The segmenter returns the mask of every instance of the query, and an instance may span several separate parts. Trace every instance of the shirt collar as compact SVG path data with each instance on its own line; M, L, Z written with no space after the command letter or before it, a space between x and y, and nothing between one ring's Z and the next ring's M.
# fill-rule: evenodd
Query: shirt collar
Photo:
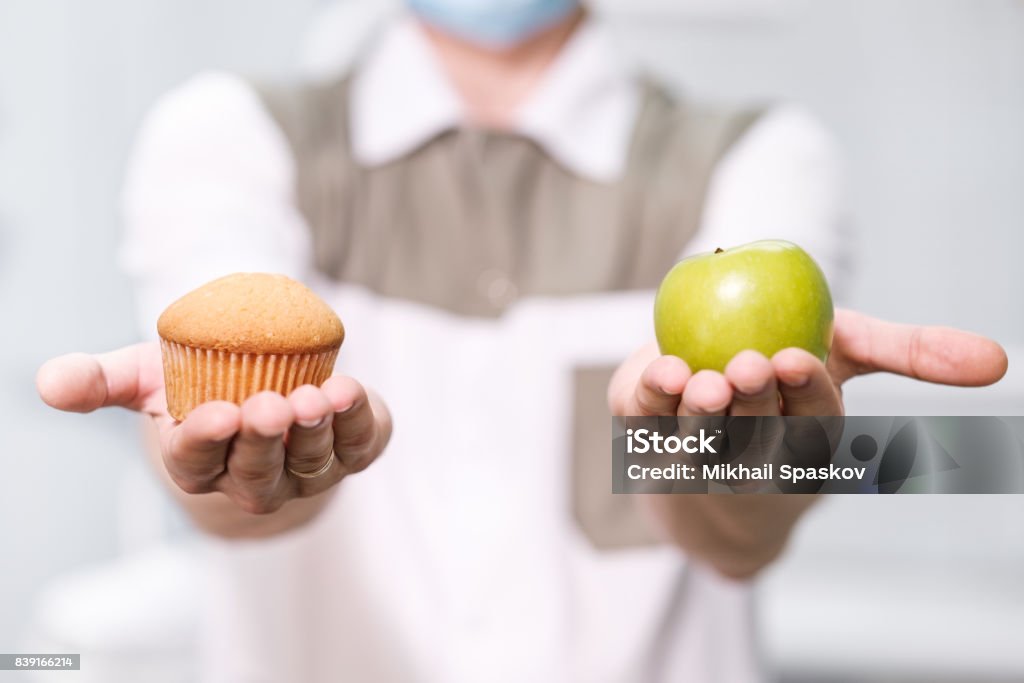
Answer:
M517 115L511 130L532 140L571 172L597 182L613 182L623 174L640 97L637 81L617 63L606 34L591 20L576 31ZM353 80L350 118L353 154L358 162L368 166L383 165L408 154L443 132L464 124L465 118L460 99L447 80L425 36L412 18L406 17L387 29L362 62Z

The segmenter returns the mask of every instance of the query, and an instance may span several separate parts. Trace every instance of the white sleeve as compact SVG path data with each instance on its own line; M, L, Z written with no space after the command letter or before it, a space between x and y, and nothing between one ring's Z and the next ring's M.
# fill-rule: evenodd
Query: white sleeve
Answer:
M687 246L683 256L765 239L784 239L800 245L818 262L828 278L835 299L842 301L848 284L850 243L842 194L842 169L837 145L827 130L802 108L786 104L768 111L722 159L712 178L699 231Z
M146 117L130 160L122 198L125 237L120 254L121 264L136 283L137 316L143 338L154 338L156 318L169 303L205 281L233 272L248 271L278 272L302 279L309 260L309 239L305 224L294 203L294 161L287 142L253 90L243 79L226 73L212 72L199 75L162 97Z

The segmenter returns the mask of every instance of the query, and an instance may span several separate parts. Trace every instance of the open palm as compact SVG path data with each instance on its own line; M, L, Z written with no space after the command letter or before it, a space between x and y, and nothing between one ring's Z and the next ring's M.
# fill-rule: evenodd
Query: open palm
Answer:
M843 415L841 385L855 376L878 372L889 372L928 382L965 386L982 386L996 382L1007 372L1007 354L997 343L980 336L955 329L890 323L852 311L840 309L836 311L834 343L827 364L800 348L785 349L768 358L755 351L744 351L734 357L722 373L704 369L693 374L683 359L660 355L654 343L637 351L619 368L609 387L609 405L615 415L797 415L820 416Z
M391 423L387 407L352 378L336 375L320 386L300 386L287 397L269 391L256 394L239 406L225 401L213 401L198 406L180 423L167 413L161 354L157 343L143 343L100 355L71 354L48 361L38 372L37 385L42 399L57 409L86 413L103 407L120 406L152 417L159 431L161 454L169 476L187 494L221 491L247 512L258 514L274 512L290 499L314 496L334 486L347 475L364 469L380 454L390 437Z

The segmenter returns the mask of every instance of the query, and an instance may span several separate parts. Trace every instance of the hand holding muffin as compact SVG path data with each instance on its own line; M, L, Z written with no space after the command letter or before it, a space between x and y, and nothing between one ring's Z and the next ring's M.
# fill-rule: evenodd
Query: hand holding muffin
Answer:
M330 375L342 334L340 322L304 287L284 278L235 276L235 285L201 288L169 308L160 322L164 354L157 343L140 344L102 355L71 354L51 360L38 371L37 386L45 403L72 412L90 412L101 407L120 406L151 416L159 434L161 460L170 479L185 495L186 506L201 527L219 534L252 536L278 532L309 520L323 505L323 494L348 475L365 469L383 451L391 432L391 417L384 403L351 377ZM225 496L240 517L268 516L230 522L209 500ZM225 300L237 296L239 284L248 290L233 309L224 307ZM196 298L209 298L209 305L190 312ZM280 510L289 500L305 499Z

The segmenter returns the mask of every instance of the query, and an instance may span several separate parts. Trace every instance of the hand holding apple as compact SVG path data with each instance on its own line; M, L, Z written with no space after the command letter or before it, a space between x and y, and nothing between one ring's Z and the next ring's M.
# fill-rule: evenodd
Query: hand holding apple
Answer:
M789 325L763 326L747 324L760 314L745 308L742 292L752 283L765 282L764 274L774 272L784 259L770 255L764 271L755 272L756 244L744 249L751 258L707 261L703 267L709 276L705 298L679 302L675 287L700 270L681 264L671 273L659 295L658 336L662 350L653 342L638 350L620 366L609 385L608 400L614 416L843 415L841 385L852 377L880 370L931 382L976 387L997 382L1007 370L1007 357L1001 346L988 339L954 329L893 324L850 311L836 310L832 329L831 301L823 278L810 275L815 269L799 268L805 275L804 287L816 290L818 298L786 299L749 304L773 312L798 304ZM752 576L780 553L796 520L815 499L811 496L654 496L644 498L661 530L690 556L707 563L726 576L741 579ZM780 282L797 285L793 277L783 272ZM732 331L723 321L738 320L738 328ZM769 286L765 292L785 292L785 288ZM702 319L697 309L704 303L707 319ZM741 272L719 267L735 263ZM830 352L826 328L833 333ZM708 341L718 337L721 348ZM694 362L694 372L682 357ZM825 297L829 297L829 310L824 310Z
M614 415L842 415L841 385L851 378L875 372L889 372L928 382L960 386L983 386L995 383L1005 374L1008 362L1005 351L994 341L968 332L942 327L905 325L883 321L853 311L838 309L835 314L833 346L826 365L803 349L787 348L769 357L752 350L742 352L728 362L724 373L706 369L693 373L685 361L675 356L661 355L655 342L640 348L621 365L609 385L608 403Z
M609 387L609 403L615 415L842 415L841 384L855 376L882 370L930 382L966 386L983 386L1000 380L1007 368L1007 355L996 342L970 333L947 328L904 325L881 321L852 311L833 311L830 291L821 270L803 250L790 242L769 240L695 256L678 263L664 279L655 301L655 327L658 346L651 344L637 351L621 365Z

